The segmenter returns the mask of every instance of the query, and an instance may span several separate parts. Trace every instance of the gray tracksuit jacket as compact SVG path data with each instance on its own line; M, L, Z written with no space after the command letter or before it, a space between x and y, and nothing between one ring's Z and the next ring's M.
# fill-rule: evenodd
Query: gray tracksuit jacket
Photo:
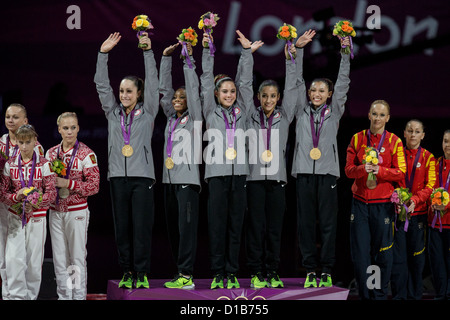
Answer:
M202 143L202 114L201 103L199 93L199 81L195 69L195 62L192 56L190 58L194 69L189 68L188 64L184 61L183 72L184 70L186 96L188 108L180 118L172 134L173 137L172 152L171 156L175 163L174 167L170 170L163 164L163 183L170 184L189 184L200 185L199 163L201 163ZM165 129L164 160L167 158L166 148L168 143L169 130L169 126L174 127L177 120L176 112L172 104L172 100L175 91L172 86L172 56L163 56L161 60L160 69L160 91L163 96L161 99L160 104L167 118L167 124Z
M261 154L265 151L267 142L266 137L262 130L260 112L262 112L262 106L256 108L253 106L248 119L248 129L253 128L257 133L257 139L251 138L249 144L249 151L250 173L246 180L250 181L273 180L287 184L286 161L286 146L288 138L290 124L294 117L296 104L298 96L298 90L296 85L297 75L297 71L296 64L292 63L291 59L287 59L286 64L285 87L281 106L276 106L273 112L274 113L270 141L270 149L275 157L268 163L261 161ZM268 118L264 115L265 128L268 128Z
M251 58L251 49L245 49L242 50L238 68L240 76L240 80L236 81L237 98L234 104L236 117L236 135L234 138L234 147L237 151L237 157L232 160L227 159L225 154L228 147L227 140L226 126L222 111L224 112L230 124L234 121L232 113L233 107L227 109L217 104L215 100L214 91L215 88L213 71L214 63L214 57L210 56L209 49L204 49L202 55L202 66L203 72L200 78L201 84L201 93L203 112L207 130L204 139L209 141L207 146L204 151L205 171L205 180L211 177L238 175L249 175L248 158L248 148L245 137L246 125L249 110L254 107L253 98L253 92L251 89L253 62Z
M155 180L155 176L151 143L154 126L154 121L158 111L159 105L159 99L158 78L156 64L152 50L148 50L143 53L144 58L145 72L144 102L137 104L132 112L134 112L134 118L131 128L130 144L134 151L131 157L127 158L122 153L122 149L124 142L121 126L121 116L122 106L117 102L109 81L107 62L108 62L108 54L99 52L94 80L102 107L108 121L108 179L114 177L143 177ZM129 129L130 115L125 117L125 126L128 133Z
M293 161L292 174L295 178L299 174L319 174L324 175L328 174L339 177L340 175L338 149L337 148L337 135L339 126L339 122L345 110L345 103L347 99L347 93L349 89L350 55L346 54L342 54L338 76L331 99L332 99L325 113L319 140L318 147L322 154L318 160L313 160L310 156L310 151L313 147L310 119L311 112L314 117L314 123L320 122L320 115L325 105L320 106L316 111L310 104L307 97L307 91L302 73L303 65L303 49L298 51L297 59L298 76L297 83L299 91L296 115L296 142ZM317 124L315 124L315 130L317 130Z

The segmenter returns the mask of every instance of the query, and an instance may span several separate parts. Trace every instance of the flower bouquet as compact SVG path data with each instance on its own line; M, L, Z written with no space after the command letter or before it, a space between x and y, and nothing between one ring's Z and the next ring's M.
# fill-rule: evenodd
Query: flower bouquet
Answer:
M181 53L184 58L187 62L188 66L192 69L193 67L190 60L189 55L189 53L187 49L186 43L191 43L192 47L196 45L198 41L198 36L194 29L190 27L186 29L183 29L179 36L177 38L182 45L182 51Z
M351 56L352 60L354 56L353 53L353 46L352 37L356 37L356 32L351 22L347 20L341 20L335 24L333 31L333 35L336 36L340 39L347 37L349 37L350 45L351 46L342 46L341 51L342 53L347 54L351 54Z
M64 177L66 174L66 164L59 159L56 159L51 162L51 170L56 173L59 177Z
M134 18L134 19L132 23L132 29L136 31L137 31L137 36L138 38L142 37L142 33L147 30L149 29L153 29L154 28L152 24L151 25L151 20L149 20L147 15L139 15ZM143 44L139 43L138 47L141 48L146 48L148 44Z
M408 228L408 222L409 218L407 214L408 214L408 209L407 205L406 205L411 198L413 193L409 192L408 188L399 187L399 188L394 189L394 190L391 196L391 202L395 204L395 209L396 213L398 216L399 220L405 222L404 229L406 232Z
M291 41L297 37L297 29L291 25L289 24L284 23L283 26L279 27L277 35L278 40L279 39L284 40L288 43L287 44L289 48L293 42ZM291 52L288 49L288 52L293 63L295 63L295 61L293 57Z
M431 204L434 205L442 205L446 206L449 202L449 193L445 190L446 189L441 187L439 188L434 189L431 195ZM432 226L434 228L437 219L439 219L440 225L440 232L442 229L441 217L445 214L445 210L435 210L434 219L433 217Z
M207 12L201 16L199 21L198 24L198 28L202 30L208 34L209 36L213 31L213 27L217 26L217 21L220 19L217 14L215 14L211 12ZM209 45L210 53L211 56L214 56L214 52L216 51L215 47L213 43L210 38L208 45Z
M26 203L30 203L31 205L34 209L38 209L40 204L42 201L42 192L38 189L34 187L29 187L31 188L26 188L23 192L24 197L23 201L15 204L11 206L11 207L18 215L22 217L22 228L24 227L33 214L34 213L30 212L24 214L25 210L25 207Z
M365 164L370 163L376 165L379 163L378 154L377 150L372 147L368 147L365 149L365 153L363 157L362 163ZM374 189L376 186L376 182L377 178L373 172L369 172L368 175L367 182L366 184L369 189Z

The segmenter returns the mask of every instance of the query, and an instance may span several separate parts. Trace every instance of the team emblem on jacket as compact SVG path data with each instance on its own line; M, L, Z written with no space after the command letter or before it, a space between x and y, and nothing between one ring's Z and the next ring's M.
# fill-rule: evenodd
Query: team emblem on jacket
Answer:
M328 115L330 113L330 109L328 107L325 111L324 116Z
M277 119L281 117L281 113L279 112L277 112L274 116L275 119Z
M179 122L184 125L188 120L188 117L190 116L187 115Z
M96 158L94 154L92 154L90 155L90 159L92 163L92 164L96 164L97 162Z
M241 111L239 107L235 107L234 111L235 113L235 115L237 115L241 113Z
M135 117L140 115L142 112L142 110L141 109L137 109L137 111L136 109L134 115Z
M416 167L418 168L421 167L421 163L419 162L418 162Z

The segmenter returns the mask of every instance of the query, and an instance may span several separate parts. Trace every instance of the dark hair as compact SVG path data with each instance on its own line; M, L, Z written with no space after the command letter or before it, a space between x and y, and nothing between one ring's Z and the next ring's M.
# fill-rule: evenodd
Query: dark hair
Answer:
M406 130L407 127L411 122L415 122L419 123L422 127L423 131L425 131L425 127L422 121L417 119L413 119L409 120L406 124L405 127Z
M214 80L215 90L218 90L222 84L223 83L227 81L230 81L234 83L234 80L232 78L225 74L219 74L215 76Z
M268 80L264 80L260 85L258 89L258 93L259 93L266 87L271 86L276 88L278 93L280 93L280 88L278 84L275 80L269 79Z
M315 78L311 83L312 86L312 83L317 82L322 82L326 84L328 88L329 91L333 91L334 90L334 86L333 82L329 79L327 78Z
M137 89L137 92L140 92L140 94L137 100L137 102L143 102L144 100L144 81L140 78L136 76L130 75L123 78L122 81L125 80L129 80L133 82Z

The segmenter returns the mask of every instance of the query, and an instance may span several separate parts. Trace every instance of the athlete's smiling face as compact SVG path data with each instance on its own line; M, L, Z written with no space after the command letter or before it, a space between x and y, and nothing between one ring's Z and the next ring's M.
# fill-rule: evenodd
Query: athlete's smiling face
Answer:
M326 103L327 99L331 97L333 91L329 91L328 85L325 82L321 81L314 81L311 85L309 91L308 90L309 97L311 102L314 107L318 107Z
M216 97L220 105L221 105L225 108L228 108L232 106L236 99L236 86L234 82L232 81L223 81L220 85L220 86L215 92Z
M261 90L257 95L264 113L268 116L272 113L278 102L280 98L280 95L276 86L266 86L261 89Z

